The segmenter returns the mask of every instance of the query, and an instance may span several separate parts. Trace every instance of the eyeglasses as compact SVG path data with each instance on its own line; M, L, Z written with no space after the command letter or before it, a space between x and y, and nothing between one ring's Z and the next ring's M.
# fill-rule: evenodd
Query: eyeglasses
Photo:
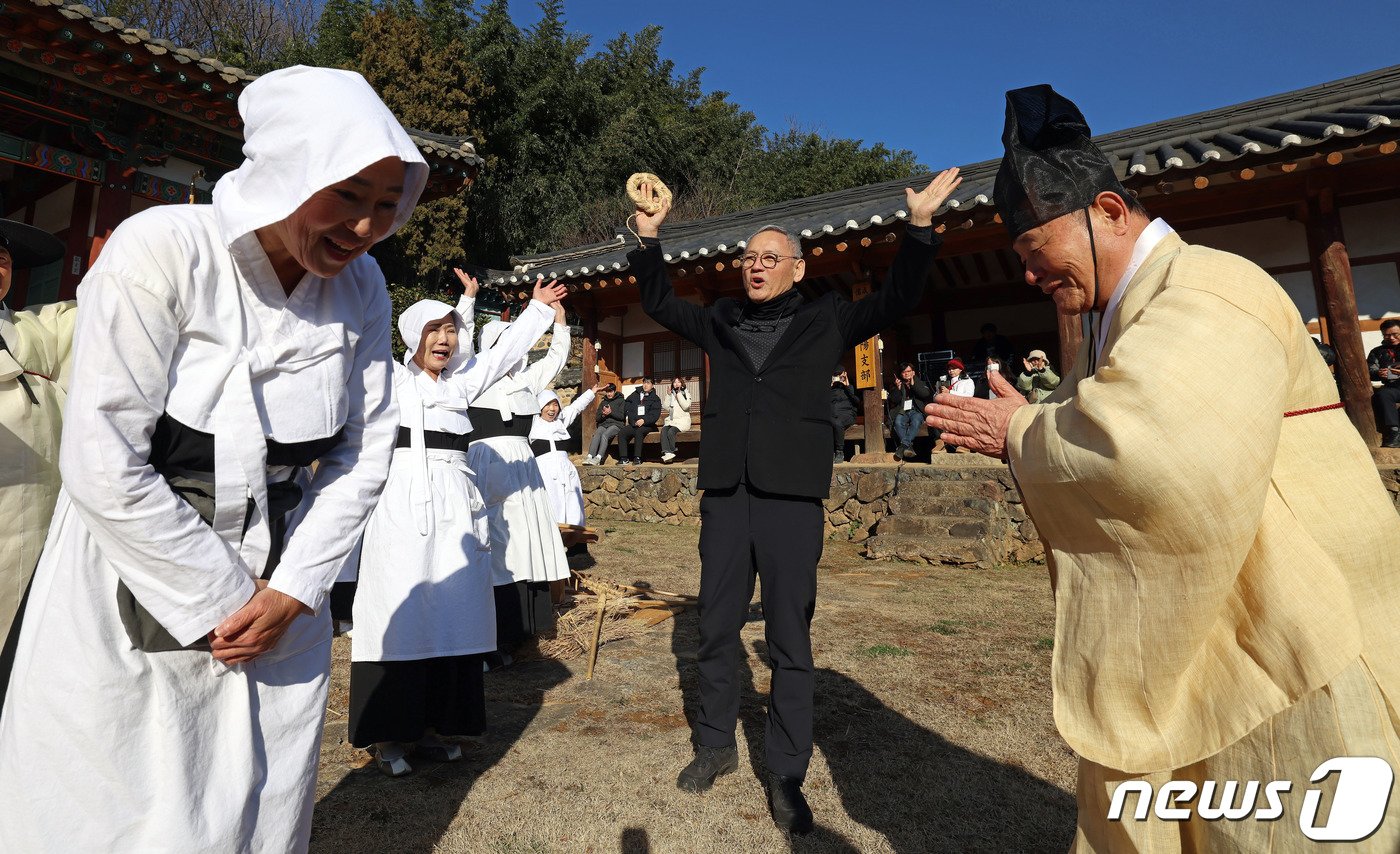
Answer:
M744 269L750 269L758 262L763 269L773 269L781 260L802 258L800 255L780 255L773 253L764 253L760 255L749 253L740 257L741 264Z

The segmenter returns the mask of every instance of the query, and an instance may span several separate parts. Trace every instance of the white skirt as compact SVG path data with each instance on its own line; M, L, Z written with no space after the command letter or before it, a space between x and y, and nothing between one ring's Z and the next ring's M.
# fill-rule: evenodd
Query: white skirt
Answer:
M566 579L569 575L565 552L542 477L527 439L516 436L500 436L472 442L468 451L468 464L473 471L486 506L489 522L494 586L500 586L520 581L542 582Z
M117 578L64 491L31 589L0 729L0 843L4 850L29 852L194 850L203 851L304 851L308 845L330 664L330 611L298 617L275 649L259 660L231 670L217 664L208 651L141 652L133 649L117 612Z
M425 492L417 456L411 449L401 448L395 451L384 491L365 529L353 615L352 660L377 662L411 660L489 652L496 649L496 629L488 521L482 499L468 469L464 451L428 450L428 484Z
M580 526L585 525L585 505L578 471L565 451L557 450L535 458L549 496L551 508L557 523Z

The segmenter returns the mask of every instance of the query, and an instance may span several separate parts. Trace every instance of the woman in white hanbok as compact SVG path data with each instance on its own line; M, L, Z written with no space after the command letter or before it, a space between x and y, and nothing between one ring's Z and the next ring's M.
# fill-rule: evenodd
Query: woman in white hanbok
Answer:
M538 284L531 304L492 347L469 357L463 347L477 283L467 280L467 296L457 309L435 300L423 300L406 309L397 325L407 349L403 365L395 365L395 395L400 411L399 437L386 486L365 530L354 605L349 726L350 741L359 748L373 747L378 768L393 778L409 772L407 750L444 762L460 759L461 749L441 736L476 736L485 730L483 657L497 648L488 525L483 502L465 457L472 426L467 414L468 403L522 359L555 319L563 286Z
M63 488L30 594L0 734L0 845L14 851L300 851L308 844L330 663L330 625L325 596L363 528L386 478L398 423L391 392L390 304L379 265L365 252L408 220L429 173L414 143L364 80L352 72L294 66L262 76L240 94L246 161L216 184L213 205L157 207L132 216L115 231L83 283L60 463Z
M565 551L528 438L537 411L537 394L549 387L567 360L570 346L569 329L561 320L555 324L547 355L527 367L524 361L474 401L469 412L473 428L467 463L475 473L488 513L496 604L498 663L505 659L530 636L551 630L555 619L549 583L566 579L569 574ZM499 319L486 324L481 331L480 348L491 348L509 326Z
M558 395L551 389L540 392L537 397L541 412L534 419L529 437L549 498L555 521L560 524L582 527L585 523L584 497L578 472L563 446L570 440L569 428L595 397L594 389L590 388L582 392L569 406L561 408Z

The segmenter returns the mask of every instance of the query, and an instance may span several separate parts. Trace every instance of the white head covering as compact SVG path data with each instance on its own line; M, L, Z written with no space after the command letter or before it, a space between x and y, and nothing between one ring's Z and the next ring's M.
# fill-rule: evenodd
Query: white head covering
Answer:
M538 408L542 411L547 404L551 402L561 402L555 391L551 389L545 389L537 394L537 398Z
M385 236L398 230L411 215L425 186L429 171L425 160L404 129L360 74L349 71L296 65L260 76L242 91L237 104L244 123L244 163L218 181L212 196L223 243L228 246L256 229L284 220L317 191L349 178L382 159L394 156L406 163L404 189L392 227Z
M424 328L427 324L451 314L459 337L457 347L444 370L449 375L467 360L467 354L461 340L464 333L464 321L454 307L437 300L420 300L412 305L401 314L398 321L398 329L406 348L403 360L404 365L410 364L421 343Z

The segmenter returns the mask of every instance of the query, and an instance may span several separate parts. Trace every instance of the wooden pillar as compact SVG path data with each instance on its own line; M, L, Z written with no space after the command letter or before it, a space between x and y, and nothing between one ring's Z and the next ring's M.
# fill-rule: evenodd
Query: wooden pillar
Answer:
M1060 353L1060 362L1058 369L1061 377L1066 377L1071 374L1083 339L1083 324L1081 315L1069 315L1057 312L1057 318Z
M591 302L587 305L581 305L577 308L583 328L581 385L580 393L599 382L596 345L598 341L597 316L596 308ZM595 413L598 405L595 399L580 415L582 451L585 455L590 447L595 428Z
M1324 302L1319 307L1321 316L1326 318L1330 341L1337 353L1336 373L1346 413L1368 446L1377 447L1380 443L1372 405L1372 391L1360 325L1351 268L1340 221L1330 189L1323 189L1310 199L1307 223L1307 236L1314 277L1320 284Z
M106 178L97 195L96 210L88 260L89 269L96 260L103 246L115 228L131 214L132 200L131 179L135 172L134 167L124 167L119 161L107 161Z

